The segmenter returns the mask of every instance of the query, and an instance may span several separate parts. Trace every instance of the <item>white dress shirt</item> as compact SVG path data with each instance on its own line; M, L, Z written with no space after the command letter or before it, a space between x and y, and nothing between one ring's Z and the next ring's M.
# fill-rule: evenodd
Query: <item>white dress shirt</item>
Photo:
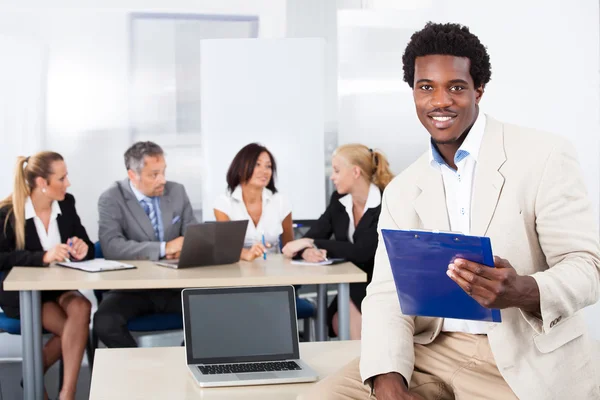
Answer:
M263 234L266 242L273 244L277 243L281 234L283 233L282 222L291 212L291 205L287 198L279 193L274 193L270 190L266 188L263 189L262 198L262 212L257 225L255 225L248 212L242 196L242 187L238 185L232 193L228 192L218 197L214 207L228 216L230 220L249 220L246 233L244 246L249 247L257 243L261 243Z
M351 194L347 194L344 196L339 198L340 203L344 206L347 213L350 221L348 229L348 238L351 243L353 243L353 237L355 230L355 224L353 210L353 200ZM366 201L364 210L362 211L361 216L369 209L378 207L381 203L381 191L375 184L371 183L369 189L368 196Z
M470 234L470 219L473 183L480 148L484 133L486 122L486 116L480 111L476 121L465 140L456 153L454 162L457 167L456 171L448 166L430 141L430 165L441 172L445 191L446 204L451 230L465 234ZM462 332L474 334L487 334L489 327L489 323L485 322L445 318L442 330L448 332Z
M62 213L60 207L57 201L53 201L51 207L51 214L47 232L41 219L37 216L30 197L28 197L25 204L25 219L27 220L33 218L34 224L42 247L46 252L62 242L57 220L57 216Z

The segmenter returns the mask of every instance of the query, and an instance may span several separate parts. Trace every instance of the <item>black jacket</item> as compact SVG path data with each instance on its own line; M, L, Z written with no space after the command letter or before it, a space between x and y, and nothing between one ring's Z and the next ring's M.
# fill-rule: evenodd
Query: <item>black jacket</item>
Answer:
M0 272L3 280L13 266L23 266L40 267L44 266L43 259L45 252L42 247L33 219L26 220L25 233L25 250L16 250L16 241L14 227L14 219L11 215L7 224L5 223L9 208L5 208L0 209ZM88 252L84 260L94 259L94 245L90 240L77 214L75 206L75 200L72 195L67 194L64 200L59 202L61 213L57 217L57 221L62 243L66 243L69 238L75 236L85 241L88 245ZM0 287L0 299L3 291Z
M353 263L367 273L369 283L372 277L375 254L378 242L377 226L382 205L367 210L359 221L353 236L354 243L350 242L348 236L348 229L350 220L345 208L339 200L342 196L335 191L331 197L329 206L304 237L313 238L315 244L318 248L326 250L328 258L343 258Z

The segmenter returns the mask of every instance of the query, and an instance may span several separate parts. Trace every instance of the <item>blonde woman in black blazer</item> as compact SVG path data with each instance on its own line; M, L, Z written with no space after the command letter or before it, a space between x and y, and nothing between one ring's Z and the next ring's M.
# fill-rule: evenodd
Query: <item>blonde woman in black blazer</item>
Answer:
M375 254L378 242L377 226L381 208L381 198L383 190L393 177L386 157L380 152L359 144L347 144L335 150L332 160L333 172L331 178L337 190L332 194L328 208L302 239L291 242L283 248L283 252L286 256L299 258L313 262L323 261L325 257L334 258L343 258L355 264L367 273L368 282L350 284L350 339L360 339L362 317L361 312L361 303L366 294L367 284L371 281ZM328 319L331 336L337 336L338 332L337 301L333 300L328 310Z
M58 153L42 152L30 157L18 157L13 193L0 203L0 271L3 279L14 266L45 267L51 263L68 259L76 261L94 258L94 248L76 212L74 197L65 191L70 185L64 160ZM43 291L41 295L42 303L42 326L54 335L43 347L44 372L62 357L64 366L64 373L60 399L74 399L79 370L88 338L91 306L90 302L77 291ZM0 306L8 317L19 318L19 292L5 291L0 287Z

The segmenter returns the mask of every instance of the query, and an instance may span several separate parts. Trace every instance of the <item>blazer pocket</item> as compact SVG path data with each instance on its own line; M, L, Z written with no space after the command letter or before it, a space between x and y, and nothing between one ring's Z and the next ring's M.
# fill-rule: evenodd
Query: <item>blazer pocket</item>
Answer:
M586 329L584 322L580 315L575 315L556 325L549 333L534 335L534 342L538 350L542 353L549 353L559 348L584 334Z

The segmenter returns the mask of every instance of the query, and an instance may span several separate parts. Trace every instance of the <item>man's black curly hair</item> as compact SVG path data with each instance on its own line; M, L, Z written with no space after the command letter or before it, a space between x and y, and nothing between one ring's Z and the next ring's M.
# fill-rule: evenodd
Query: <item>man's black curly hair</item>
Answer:
M413 34L406 48L402 58L403 62L404 80L414 89L415 59L420 56L435 55L450 55L460 57L470 58L470 74L474 82L475 88L486 85L491 80L491 67L488 53L485 46L480 42L479 38L470 32L468 27L453 23L443 24L428 22L423 29Z

